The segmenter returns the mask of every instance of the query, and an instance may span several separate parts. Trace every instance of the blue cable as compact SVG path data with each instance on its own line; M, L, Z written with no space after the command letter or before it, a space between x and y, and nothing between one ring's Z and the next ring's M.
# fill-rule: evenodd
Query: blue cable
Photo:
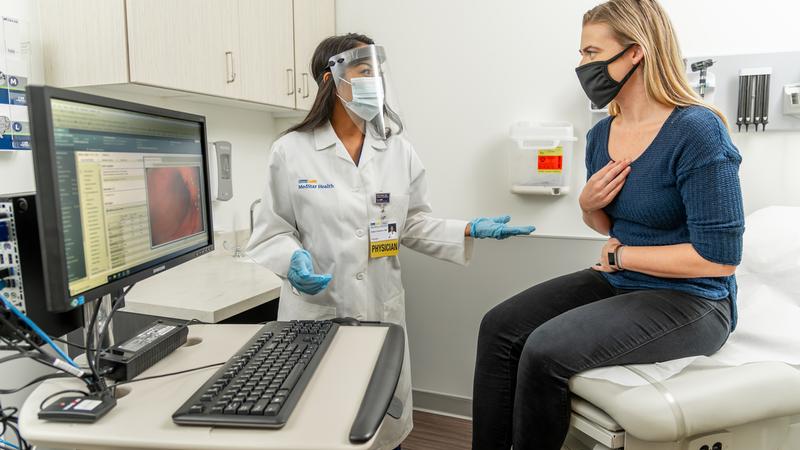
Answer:
M19 447L9 442L2 439L0 439L0 445L3 445L10 448L14 450L19 450Z
M49 337L46 333L45 333L31 320L14 306L4 295L0 294L0 298L7 309L13 313L38 335L50 346L54 349L56 353L74 367L79 368L78 364L58 347Z

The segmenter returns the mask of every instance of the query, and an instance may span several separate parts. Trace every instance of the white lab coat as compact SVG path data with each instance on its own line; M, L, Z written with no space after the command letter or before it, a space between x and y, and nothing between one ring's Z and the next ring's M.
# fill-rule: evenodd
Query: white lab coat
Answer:
M464 236L467 221L432 218L428 200L425 169L410 143L399 135L382 142L366 135L357 167L330 125L326 124L312 132L292 132L275 141L269 160L266 188L247 250L249 256L284 279L278 315L279 320L303 319L316 320L343 317L395 323L405 327L405 303L398 257L369 259L369 221L380 217L381 209L375 202L375 193L390 193L390 202L385 208L386 220L396 219L401 245L437 258L466 265L472 254L472 239ZM316 272L332 274L333 278L326 290L312 297L294 290L286 278L292 254L301 247L312 255ZM410 367L407 343L403 371L396 395L405 405L400 421L387 417L378 448L394 448L403 441L412 428Z

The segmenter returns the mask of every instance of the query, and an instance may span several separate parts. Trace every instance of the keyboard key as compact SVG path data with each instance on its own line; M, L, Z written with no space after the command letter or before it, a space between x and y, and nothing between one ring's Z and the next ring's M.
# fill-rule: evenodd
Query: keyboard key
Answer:
M189 412L191 414L200 414L202 413L204 409L203 405L199 404L195 404L190 407Z
M296 366L289 374L286 379L280 387L281 389L285 389L289 390L293 389L303 371L303 366Z
M246 415L250 413L250 411L254 404L254 402L246 402L241 405L237 411L237 414L242 415Z
M264 415L268 416L272 416L277 415L278 411L279 412L282 405L278 404L273 404L271 403L266 407Z
M224 410L224 414L228 415L229 414L236 414L241 404L237 402L233 402L227 405Z
M269 400L263 399L255 403L255 405L251 408L250 413L252 415L263 415L265 410L269 404Z

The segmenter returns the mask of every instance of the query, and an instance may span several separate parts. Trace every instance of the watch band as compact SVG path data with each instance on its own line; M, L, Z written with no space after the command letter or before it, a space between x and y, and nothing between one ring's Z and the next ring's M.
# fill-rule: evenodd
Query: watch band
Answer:
M624 270L623 265L622 267L621 253L621 249L626 246L623 244L617 246L614 251L614 263L613 267L618 270Z

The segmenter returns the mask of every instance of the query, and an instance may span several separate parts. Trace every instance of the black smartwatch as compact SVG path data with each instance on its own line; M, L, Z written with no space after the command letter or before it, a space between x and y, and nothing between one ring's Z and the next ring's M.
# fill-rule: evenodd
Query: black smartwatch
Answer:
M609 266L614 269L618 271L624 270L621 265L621 261L619 255L620 249L625 245L620 245L615 248L613 252L608 252L607 255Z

